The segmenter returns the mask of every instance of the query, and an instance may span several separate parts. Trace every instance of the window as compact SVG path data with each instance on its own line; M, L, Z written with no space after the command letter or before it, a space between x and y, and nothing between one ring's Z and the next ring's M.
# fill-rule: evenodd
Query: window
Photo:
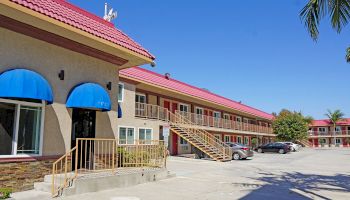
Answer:
M180 137L180 145L187 145L189 143L187 141Z
M320 140L319 138L319 143L322 144L326 144L327 143L325 138L321 138Z
M224 138L224 142L231 142L231 136L227 135L225 135Z
M224 119L226 120L230 120L230 115L228 114L224 114Z
M123 102L124 94L124 84L123 83L119 83L118 86L118 102Z
M119 127L119 144L134 144L134 139L135 141L134 134L134 128L128 127Z
M336 132L341 132L341 127L340 126L336 126L335 129Z
M320 132L327 132L327 128L325 127L319 127L318 130Z
M340 138L336 138L336 144L341 144L341 139Z
M203 108L201 108L197 107L196 110L196 114L199 115L203 115Z
M136 94L135 98L135 102L140 103L146 103L146 95L142 94Z
M213 136L219 140L221 140L221 136L219 135L215 135Z
M214 118L219 119L217 118L221 118L221 113L219 112L214 111Z
M22 102L24 101L10 100L0 99L0 156L18 155L21 154L37 155L41 154L41 145L43 125L43 111L44 103Z
M179 106L180 112L188 112L189 110L189 106L185 104L180 104L180 108Z
M152 136L152 134L153 130L149 128L139 128L139 139L141 144L151 144Z
M242 144L242 137L241 136L237 136L237 143Z
M249 145L249 137L244 137L244 143L245 145Z
M237 116L236 119L237 122L241 122L242 120L242 118Z

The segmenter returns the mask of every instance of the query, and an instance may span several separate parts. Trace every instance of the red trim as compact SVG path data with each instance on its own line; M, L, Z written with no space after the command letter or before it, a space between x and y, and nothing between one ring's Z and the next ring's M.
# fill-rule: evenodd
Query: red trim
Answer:
M54 160L59 158L63 155L56 155L54 156L41 156L25 157L20 157L4 158L0 158L0 163L6 163L23 162L30 162L39 161L50 160Z

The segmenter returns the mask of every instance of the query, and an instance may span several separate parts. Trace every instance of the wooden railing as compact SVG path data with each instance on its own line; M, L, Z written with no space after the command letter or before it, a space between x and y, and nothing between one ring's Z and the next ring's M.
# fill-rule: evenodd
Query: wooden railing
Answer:
M205 115L199 115L194 113L175 111L175 112L180 114L190 121L195 125L207 127L211 127L218 128L235 130L252 132L261 133L265 133L272 134L273 132L272 128L270 127L242 122L234 121L229 119L219 118L214 117ZM161 107L157 105L146 104L142 103L137 103L136 101L135 108L135 116L138 117L150 119L155 119L165 121L169 121L169 115L165 114L169 111L165 108Z
M132 144L121 144L125 142L113 139L81 138L76 140L76 146L56 161L53 163L52 174L52 196L58 196L62 194L64 188L71 186L74 179L83 174L101 172L110 172L115 173L119 169L123 168L127 169L138 168L162 168L166 166L166 150L163 141L153 140L137 140Z
M224 160L226 158L232 159L232 148L222 141L214 136L214 135L209 133L204 130L200 129L198 129L197 125L193 123L185 117L180 114L176 112L175 114L170 112L169 113L169 120L170 124L178 125L187 132L191 134L191 136L196 138L196 140L201 142L202 144L206 144L215 147L222 155Z

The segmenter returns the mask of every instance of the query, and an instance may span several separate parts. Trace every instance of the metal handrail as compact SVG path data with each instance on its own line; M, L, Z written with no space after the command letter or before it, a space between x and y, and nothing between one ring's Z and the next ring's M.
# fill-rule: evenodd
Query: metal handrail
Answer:
M164 141L156 140L137 140L132 144L125 144L128 142L115 139L85 138L78 138L76 141L75 147L70 150L56 161L53 163L52 172L52 186L51 190L53 197L61 195L64 188L71 186L74 179L83 174L95 172L101 172L109 171L113 173L120 168L145 168L143 167L152 168L162 168L166 166L166 151Z

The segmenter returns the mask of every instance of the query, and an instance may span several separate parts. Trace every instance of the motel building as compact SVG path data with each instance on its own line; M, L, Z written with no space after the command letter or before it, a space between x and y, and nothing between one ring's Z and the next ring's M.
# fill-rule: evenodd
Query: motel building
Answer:
M116 149L114 141L118 133L118 114L121 118L122 112L118 104L118 96L119 70L150 63L154 61L154 56L118 29L111 23L80 8L64 0L0 0L0 188L10 188L16 191L32 189L35 182L43 181L45 175L51 174L55 175L65 173L65 179L59 177L63 183L59 184L55 182L54 193L68 185L67 172L78 171L74 169L96 169L97 164L107 164L98 156L103 154L114 157L112 164L114 168L116 158L114 154L106 154L107 150ZM92 150L101 152L93 154ZM117 143L126 143L124 140ZM119 162L118 167L124 164Z
M309 125L308 138L309 142L309 146L314 147L350 147L350 118L348 118L341 121L340 121L336 124L335 131L334 129L334 125L330 122L331 121L326 119L322 120L315 120Z
M205 89L199 88L171 78L169 73L163 75L138 67L124 69L119 72L120 81L119 86L119 103L123 111L123 117L118 121L119 139L132 142L136 139L151 139L168 141L168 148L170 155L177 155L203 157L209 157L215 160L223 161L232 159L231 154L226 142L235 142L251 146L265 144L273 141L275 137L271 124L273 119L272 115L262 111L215 94ZM217 152L211 152L214 147Z

